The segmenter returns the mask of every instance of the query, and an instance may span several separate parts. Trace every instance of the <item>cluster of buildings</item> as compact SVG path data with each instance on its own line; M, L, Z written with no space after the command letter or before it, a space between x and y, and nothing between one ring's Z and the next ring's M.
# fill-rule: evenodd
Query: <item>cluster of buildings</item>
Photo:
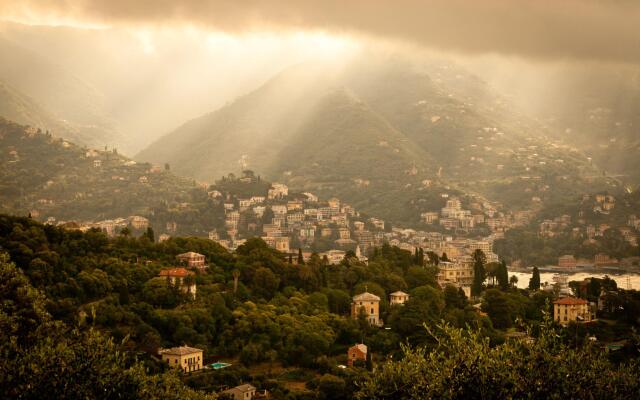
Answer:
M586 216L591 211L595 214L603 214L608 215L615 208L616 200L614 196L606 194L597 194L593 196L585 194L582 201L582 209L578 212L577 217L574 222L571 216L565 214L551 219L545 219L539 225L539 234L544 237L553 237L569 233L575 238L584 238L586 241L593 242L598 238L604 236L607 230L614 229L618 231L628 243L634 246L638 245L637 233L640 229L640 219L633 214L628 216L626 225L620 224L615 224L611 222L593 223L589 223Z
M594 202L593 209L594 213L596 213L608 215L615 206L615 197L611 195L605 194L596 194L594 197ZM583 202L585 199L583 196Z
M85 232L91 229L98 229L104 232L111 237L115 236L125 228L127 228L139 231L146 230L150 225L149 221L146 217L134 215L126 218L119 218L103 220L95 222L56 221L55 217L49 217L47 221L48 224L55 224L64 228L78 230ZM33 217L37 216L32 214Z
M440 195L446 199L446 204L439 212L433 211L428 211L421 214L421 221L426 224L431 225L437 224L448 230L467 232L481 225L486 225L493 233L497 234L504 233L504 231L511 228L528 224L531 220L534 213L529 210L503 213L499 211L497 205L478 198L473 198L469 205L469 209L464 209L459 198L455 197L449 198L448 194L444 193Z
M280 183L273 183L264 197L260 195L243 198L233 197L229 195L225 198L218 190L209 191L209 196L223 201L225 213L225 232L209 231L209 238L217 242L227 249L233 250L245 242L247 236L259 236L270 246L284 253L297 253L298 248L307 248L319 241L330 244L321 257L326 255L330 261L341 261L348 250L355 251L364 260L363 254L382 240L373 231L384 229L384 221L374 218L365 221L359 220L359 214L349 205L334 197L322 203L313 193L290 194L287 185ZM309 251L305 256L311 256Z
M562 256L558 257L558 265L561 269L590 268L623 267L628 267L633 262L639 262L638 257L628 257L630 258L620 260L603 253L598 253L592 259L584 258L577 258L571 254L566 254Z

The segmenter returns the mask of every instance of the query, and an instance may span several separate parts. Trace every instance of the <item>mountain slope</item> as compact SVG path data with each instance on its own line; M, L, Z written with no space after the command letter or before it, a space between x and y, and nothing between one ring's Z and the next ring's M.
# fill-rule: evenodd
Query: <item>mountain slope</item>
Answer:
M83 144L95 146L113 145L126 146L129 141L116 130L115 123L108 116L102 95L94 88L53 62L32 52L9 40L0 37L0 69L0 80L25 97L34 99L40 109L44 109L50 115L51 123L42 127L52 131L59 136L63 136ZM20 115L5 114L7 118L19 120ZM68 127L68 131L56 132L63 125ZM0 96L8 95L5 89Z
M417 65L405 60L369 58L329 71L299 67L284 72L264 86L215 112L189 122L140 153L137 158L158 163L168 162L180 173L210 180L226 171L242 158L251 168L265 173L269 179L287 182L294 187L336 194L367 212L404 223L416 223L421 211L433 210L436 205L434 195L446 188L484 196L515 208L529 208L541 202L559 202L585 191L600 189L616 183L602 178L584 154L551 140L542 124L513 110L505 99L496 94L484 82L449 64Z
M192 191L197 188L192 180L179 178L167 171L152 170L150 164L138 164L111 151L98 151L80 147L72 143L11 122L0 118L0 213L24 214L31 213L43 221L50 217L65 220L69 219L92 220L129 216L134 214L151 216L154 208L161 204L169 205L176 201L186 202L191 201ZM205 197L207 193L199 189Z

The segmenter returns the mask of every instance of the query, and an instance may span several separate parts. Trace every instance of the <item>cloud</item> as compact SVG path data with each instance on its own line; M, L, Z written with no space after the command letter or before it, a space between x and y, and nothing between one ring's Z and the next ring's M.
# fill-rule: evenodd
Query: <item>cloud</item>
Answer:
M0 14L14 20L43 22L60 21L64 23L117 25L144 24L161 26L187 24L209 29L237 33L268 30L320 30L336 33L363 35L383 39L396 39L433 48L469 54L494 53L540 59L571 59L613 62L640 63L640 1L634 0L377 0L179 0L0 0Z

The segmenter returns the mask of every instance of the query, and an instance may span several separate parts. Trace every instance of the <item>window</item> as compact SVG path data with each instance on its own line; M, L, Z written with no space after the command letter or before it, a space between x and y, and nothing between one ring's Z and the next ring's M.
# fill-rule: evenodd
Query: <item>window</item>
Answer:
M371 314L374 314L374 308L371 308Z

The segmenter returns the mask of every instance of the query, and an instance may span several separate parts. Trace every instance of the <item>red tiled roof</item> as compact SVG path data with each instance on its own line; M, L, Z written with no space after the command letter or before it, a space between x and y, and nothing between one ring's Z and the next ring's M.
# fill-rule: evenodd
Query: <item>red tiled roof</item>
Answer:
M569 297L564 297L554 301L554 304L565 305L584 305L589 303L586 300L577 298Z
M181 347L177 347L166 349L162 349L158 352L161 354L174 355L185 355L203 352L203 350L202 349L194 348L186 346L179 346Z
M172 269L165 269L160 271L159 276L180 277L184 277L189 275L193 275L194 273L185 269L186 268L174 268Z

